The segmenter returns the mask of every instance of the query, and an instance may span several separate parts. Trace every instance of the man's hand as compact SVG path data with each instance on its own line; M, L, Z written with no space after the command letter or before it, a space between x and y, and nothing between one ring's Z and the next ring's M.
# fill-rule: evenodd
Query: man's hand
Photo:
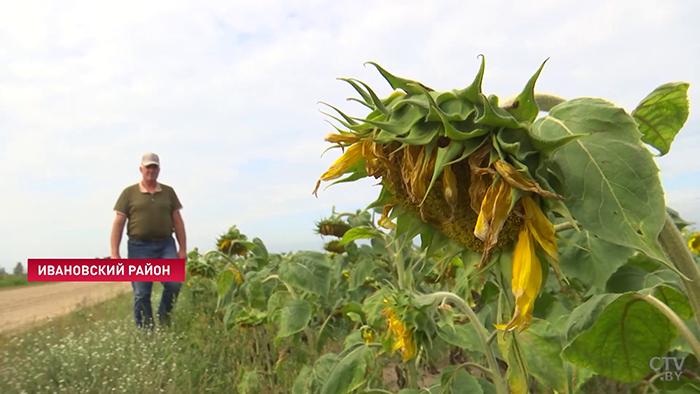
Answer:
M177 253L179 259L186 259L187 257L187 255L186 250L180 249L179 249Z
M112 254L110 258L113 259L121 259L120 255L118 254Z

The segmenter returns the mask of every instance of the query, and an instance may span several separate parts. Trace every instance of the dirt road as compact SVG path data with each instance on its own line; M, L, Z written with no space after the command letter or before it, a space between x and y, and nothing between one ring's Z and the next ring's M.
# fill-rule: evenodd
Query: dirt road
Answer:
M42 322L45 318L60 316L80 307L97 303L131 290L131 282L61 282L53 284L47 284L36 286L19 287L0 291L0 333L11 331Z

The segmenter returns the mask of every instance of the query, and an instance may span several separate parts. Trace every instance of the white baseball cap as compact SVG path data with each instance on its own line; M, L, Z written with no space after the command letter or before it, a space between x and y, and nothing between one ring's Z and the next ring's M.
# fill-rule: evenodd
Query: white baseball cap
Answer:
M141 163L144 167L146 166L156 164L154 165L160 166L159 156L157 154L150 152L143 154Z

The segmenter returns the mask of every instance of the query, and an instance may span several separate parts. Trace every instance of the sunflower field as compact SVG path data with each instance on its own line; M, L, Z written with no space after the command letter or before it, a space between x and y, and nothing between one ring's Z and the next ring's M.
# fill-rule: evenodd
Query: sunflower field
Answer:
M352 189L351 182L372 176L382 187L376 199L355 212L335 213L317 222L315 231L323 238L325 251L270 254L261 239L250 239L233 226L216 241L216 248L201 255L197 249L188 255L188 285L194 293L217 297L216 312L227 327L275 334L273 343L256 342L256 353L271 360L265 371L244 371L242 384L260 374L281 383L292 394L353 394L700 393L700 235L666 203L654 157L666 155L689 115L688 83L674 82L655 87L631 112L601 98L584 97L567 99L534 90L545 62L524 85L520 94L504 100L481 91L486 61L484 57L472 84L449 91L435 91L422 83L397 76L371 62L393 90L385 99L360 80L341 77L360 97L350 99L364 106L364 116L350 116L328 103L337 126L325 139L342 154L320 177L313 193L317 194L322 181Z

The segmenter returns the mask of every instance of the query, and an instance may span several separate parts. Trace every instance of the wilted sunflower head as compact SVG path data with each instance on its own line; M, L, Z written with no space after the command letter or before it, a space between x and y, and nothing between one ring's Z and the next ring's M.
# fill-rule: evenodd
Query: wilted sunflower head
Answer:
M316 227L315 232L323 236L333 236L338 238L342 238L344 234L352 228L347 222L342 219L335 216L330 217L322 219L321 221L315 223Z
M390 220L394 215L431 224L427 232L438 231L466 249L481 255L481 266L495 250L515 249L513 291L520 303L520 316L531 314L531 304L523 299L538 283L541 273L534 267L537 257L530 253L539 247L546 251L551 263L556 262L556 244L547 214L552 211L570 219L568 211L552 188L547 159L557 150L582 135L567 135L560 137L543 137L533 126L539 112L533 89L545 62L529 80L520 94L507 105L499 106L499 97L482 93L485 62L482 56L481 66L473 82L465 88L446 91L436 91L420 83L393 75L375 63L371 62L395 91L383 100L365 83L352 79L345 79L362 97L354 99L372 110L365 118L351 117L329 104L341 117L331 116L347 129L327 136L326 140L340 147L344 152L318 180L315 195L322 181L349 182L369 176L381 179L382 190L378 199L369 206L383 211L378 225L391 229L395 224Z
M454 241L475 252L501 249L517 240L523 220L512 210L521 192L534 193L549 199L561 198L554 193L542 171L543 159L572 139L544 140L533 132L531 127L539 112L534 96L534 85L545 63L530 79L521 93L506 107L499 107L497 95L486 96L481 89L485 65L483 56L481 66L473 82L467 88L448 91L435 91L421 83L392 75L376 63L372 63L395 91L382 100L369 86L358 80L344 78L362 97L355 99L372 110L365 118L351 117L329 104L341 117L331 116L347 129L326 136L326 140L342 148L344 152L319 179L313 193L316 194L322 181L348 182L370 176L381 179L382 191L372 206L384 208L379 225L388 228L396 226L389 219L395 206L428 224Z
M337 254L341 254L345 252L345 248L343 244L342 246L338 240L328 241L324 246L324 249L327 251L332 252Z
M392 340L391 354L399 350L402 352L402 360L406 362L414 358L417 353L417 348L414 336L415 328L407 328L398 315L392 307L387 307L382 310L382 315L386 317L387 331L386 338Z
M234 224L228 231L217 239L217 249L228 256L237 255L245 257L249 251L247 247L242 243L248 240L247 239L246 235L242 234L237 228Z

